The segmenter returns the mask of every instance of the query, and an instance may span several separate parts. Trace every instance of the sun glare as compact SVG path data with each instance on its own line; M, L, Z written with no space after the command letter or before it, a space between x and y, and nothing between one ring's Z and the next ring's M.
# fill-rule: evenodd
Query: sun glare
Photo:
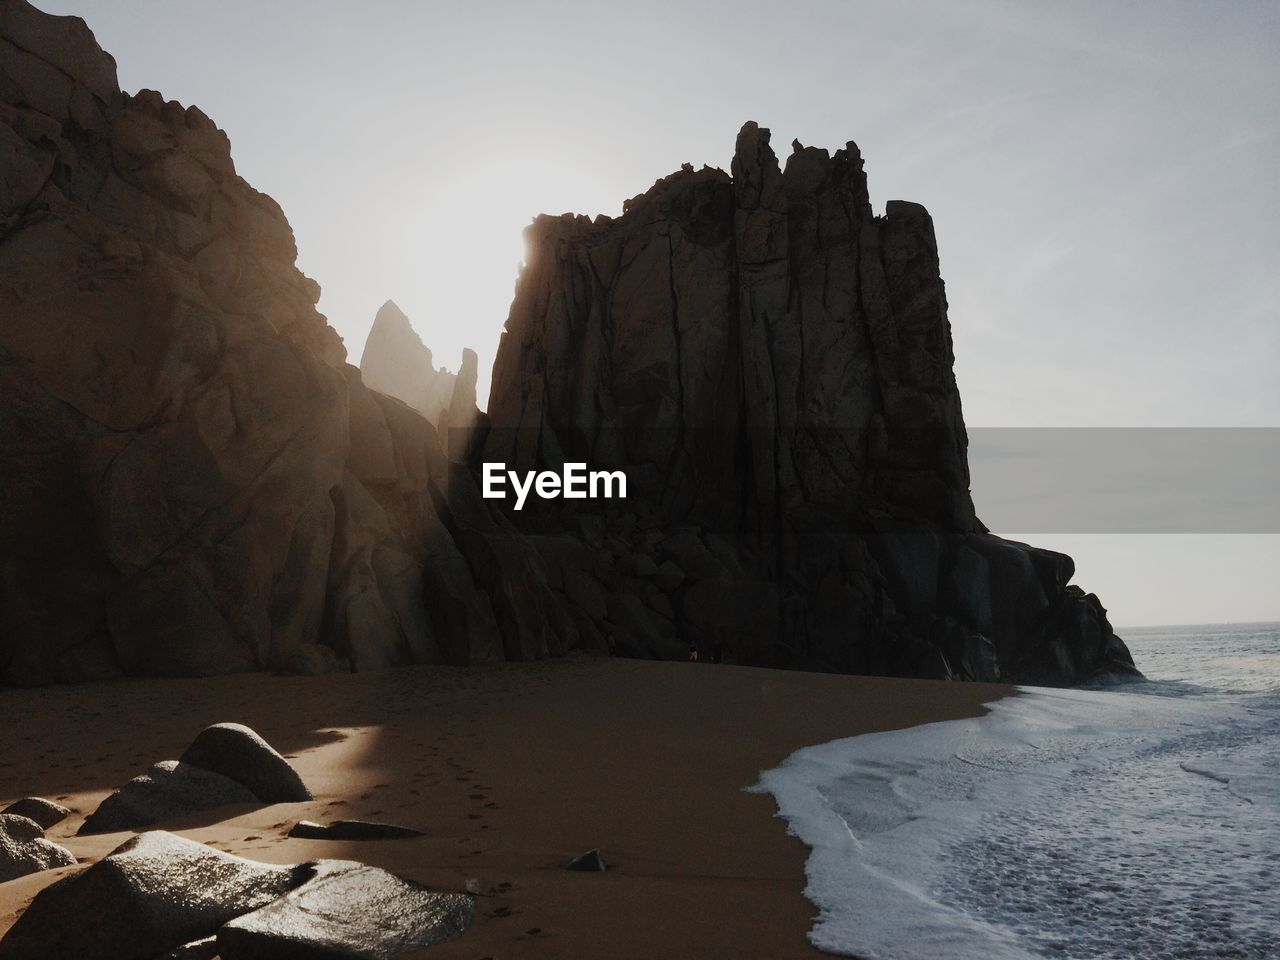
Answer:
M487 403L490 371L521 268L528 256L523 232L539 213L618 214L616 197L626 194L601 174L560 158L521 156L505 161L465 166L437 179L416 198L413 213L404 220L404 249L413 251L400 292L392 294L434 354L436 364L456 371L464 348L470 347L479 353L478 401L483 409Z

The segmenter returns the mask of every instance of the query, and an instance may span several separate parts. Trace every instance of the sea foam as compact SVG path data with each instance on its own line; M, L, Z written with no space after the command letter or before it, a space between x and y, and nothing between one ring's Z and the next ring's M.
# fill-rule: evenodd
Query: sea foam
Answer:
M1175 685L1136 685L1123 691L1068 691L1031 688L989 705L988 716L852 738L800 750L762 778L755 790L772 792L792 831L811 847L806 894L820 909L810 940L823 950L875 960L993 960L1051 956L1075 958L1280 957L1280 908L1274 892L1280 885L1280 694L1206 691Z

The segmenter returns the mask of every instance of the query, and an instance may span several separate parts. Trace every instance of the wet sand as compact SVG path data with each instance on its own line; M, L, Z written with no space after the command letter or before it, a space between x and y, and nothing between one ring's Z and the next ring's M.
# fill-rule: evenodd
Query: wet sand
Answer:
M384 673L311 678L248 675L192 680L133 680L73 687L0 691L0 806L29 794L55 799L77 812L48 833L86 863L102 857L130 835L73 836L106 793L158 760L176 758L199 730L210 723L235 720L252 726L292 761L315 795L313 802L215 811L162 826L229 852L266 862L297 862L319 857L360 859L440 889L479 889L475 924L457 941L403 957L481 958L772 958L822 957L805 938L815 909L803 896L806 849L775 816L774 799L742 791L797 748L847 736L978 714L983 703L1012 692L1004 686L864 678L722 666L577 657L560 661L466 669L423 667ZM420 839L369 842L286 840L284 833L301 818L325 821L347 818L379 819L425 830ZM75 867L0 883L0 933L8 927L38 890ZM595 846L612 868L604 874L566 872L563 863Z

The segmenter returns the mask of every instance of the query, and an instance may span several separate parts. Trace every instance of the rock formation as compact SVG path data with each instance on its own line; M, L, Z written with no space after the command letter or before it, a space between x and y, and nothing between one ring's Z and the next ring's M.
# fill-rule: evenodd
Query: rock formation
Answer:
M1132 665L1096 598L1071 585L1070 558L990 536L973 514L945 296L931 222L923 207L896 201L874 216L858 151L798 148L781 171L763 128L744 126L730 173L688 166L628 203L621 218L539 217L495 368L488 417L475 411L476 356L469 352L448 389L431 394L436 422L367 384L316 307L319 287L296 269L294 237L279 207L236 175L227 137L202 113L148 92L121 94L112 61L80 19L45 15L21 0L0 0L0 554L0 682L31 684L129 674L204 674L261 668L305 672L553 656L575 647L683 659L690 646L747 663L875 673L1067 682ZM562 502L512 515L480 496L477 472L482 459L524 471L576 461L627 471L631 496L622 502ZM419 341L391 303L374 328L410 360ZM365 351L368 379L396 391L394 369L374 370L382 348Z
M731 173L688 165L627 204L621 218L541 217L526 231L529 252L495 365L483 458L518 470L557 469L568 460L628 473L631 499L518 517L531 532L576 523L595 562L564 569L559 589L599 630L612 630L632 653L664 654L677 642L730 651L742 662L874 673L1069 682L1132 663L1096 598L1070 585L1071 558L990 536L975 516L968 489L967 440L953 371L952 339L931 218L922 206L891 200L883 217L872 214L861 155L853 142L834 153L798 145L781 170L765 129L748 122L738 137ZM535 537L550 565L565 557L565 546Z
M313 796L288 761L250 728L235 723L220 723L203 729L179 759L160 761L107 796L81 826L80 834L107 833L139 828L199 812L236 804L261 805L307 801Z
M69 809L55 802L39 797L25 797L0 810L0 815L14 815L26 818L34 822L45 831L66 819L72 813Z
M0 1L0 478L0 682L33 684L127 674L200 674L271 668L308 672L446 660L457 663L558 653L570 642L546 627L548 596L533 573L507 578L491 600L498 569L536 566L537 558L468 486L471 478L450 469L434 427L402 403L368 389L316 307L320 288L296 269L294 237L279 207L236 175L227 137L203 114L145 90L131 96L118 90L115 67L81 19L46 15L22 0Z
M44 960L51 957L93 957L105 960L142 960L163 956L219 956L224 960L270 957L389 957L457 937L472 922L474 897L464 894L435 892L377 868L352 861L322 860L296 865L275 865L246 860L169 833L154 831L135 836L86 870L43 889L0 941L2 960Z
M322 824L307 820L301 820L288 831L287 836L291 838L342 841L364 841L413 838L423 835L421 830L395 824L357 820L339 820L326 824Z
M76 864L76 859L67 849L45 838L43 827L37 822L27 817L11 813L2 813L0 817L0 883L33 873Z
M389 300L378 310L365 343L360 362L361 375L365 385L372 389L405 402L439 428L451 405L458 376L443 367L435 368L432 350L424 344L407 317L393 301Z

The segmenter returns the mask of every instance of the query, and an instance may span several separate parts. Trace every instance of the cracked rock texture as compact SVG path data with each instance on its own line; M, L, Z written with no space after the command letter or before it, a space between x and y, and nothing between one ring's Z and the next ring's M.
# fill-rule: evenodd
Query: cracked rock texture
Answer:
M530 251L496 360L483 458L519 469L557 469L568 460L627 472L630 498L577 512L534 508L516 519L532 533L577 526L590 562L570 561L564 545L536 538L550 564L562 566L558 587L595 630L636 655L669 655L674 640L750 663L884 674L1074 682L1104 670L1131 671L1131 660L1096 598L1071 585L1071 558L990 536L975 516L969 492L967 440L953 368L953 344L932 221L919 204L890 200L882 217L872 214L860 150L851 142L834 153L798 144L781 168L766 130L748 122L738 136L731 172L687 165L626 204L621 218L539 217L526 233Z
M201 675L261 668L308 672L379 668L407 662L468 662L559 653L567 642L544 626L550 597L534 575L505 581L496 604L489 596L497 568L538 564L502 517L461 488L473 483L465 471L452 476L433 425L403 403L366 388L337 335L315 309L320 287L296 269L294 236L278 205L237 176L226 135L203 113L144 90L129 96L118 89L115 66L81 19L46 15L22 0L0 1L0 466L0 682L34 684L129 674Z
M200 675L262 668L310 673L424 662L470 663L557 655L575 647L649 657L700 655L754 664L885 674L1068 683L1133 665L1097 599L1071 584L1071 558L991 536L973 514L947 307L932 224L924 207L895 200L873 215L859 151L796 147L782 169L762 127L743 126L730 172L687 166L627 203L621 218L540 217L529 230L529 253L497 358L487 415L475 410L476 356L468 351L456 378L433 386L380 363L426 350L393 304L384 309L364 374L432 415L369 387L316 307L320 288L296 269L294 237L278 205L237 176L226 135L205 115L148 91L121 93L112 61L79 18L46 16L22 0L0 0L0 556L0 683L34 684L132 674ZM526 471L575 461L628 473L627 501L535 503L517 515L480 496L477 470L484 459Z

